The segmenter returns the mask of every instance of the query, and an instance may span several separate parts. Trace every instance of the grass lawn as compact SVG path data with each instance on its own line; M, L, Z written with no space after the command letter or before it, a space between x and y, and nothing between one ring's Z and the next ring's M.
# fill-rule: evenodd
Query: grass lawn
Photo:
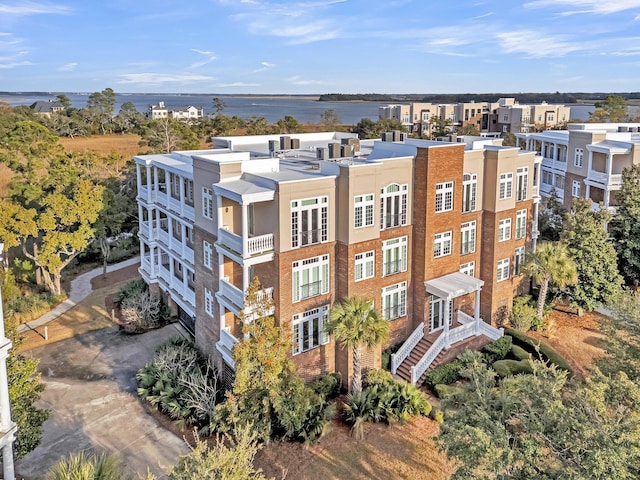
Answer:
M137 146L141 136L134 134L107 134L105 135L95 135L87 137L76 137L72 138L66 137L60 137L60 142L64 147L67 152L82 152L86 150L95 152L105 155L112 153L120 154L128 158L146 151L146 147Z

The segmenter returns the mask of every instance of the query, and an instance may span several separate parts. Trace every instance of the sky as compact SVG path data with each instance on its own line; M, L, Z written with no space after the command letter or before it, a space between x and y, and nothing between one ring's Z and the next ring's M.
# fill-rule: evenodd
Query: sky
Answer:
M319 0L297 1L234 0L52 0L0 0L0 91L93 92L109 87L120 93L314 94L329 93L375 93L622 92L640 91L640 0L503 0L499 1L433 0Z

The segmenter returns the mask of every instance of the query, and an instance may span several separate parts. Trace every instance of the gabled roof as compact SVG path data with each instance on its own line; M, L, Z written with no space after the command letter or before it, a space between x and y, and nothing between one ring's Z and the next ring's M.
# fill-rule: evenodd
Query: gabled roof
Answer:
M29 107L36 113L52 113L56 109L63 109L64 107L61 102L55 101L36 101Z

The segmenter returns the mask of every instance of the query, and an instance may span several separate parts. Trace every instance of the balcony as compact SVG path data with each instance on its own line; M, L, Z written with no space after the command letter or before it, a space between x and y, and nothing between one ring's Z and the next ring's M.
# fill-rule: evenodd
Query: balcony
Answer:
M233 359L233 350L235 346L238 342L238 339L230 333L230 327L226 326L220 331L220 341L216 343L216 349L220 352L223 357L225 362L235 370L235 363Z
M255 255L260 255L264 253L272 252L274 247L274 237L273 233L250 237L247 240L247 251L244 252L242 237L231 232L223 228L218 230L218 240L221 245L230 250L238 254L245 259Z
M322 279L317 281L311 282L300 286L300 300L319 296L322 292Z
M594 202L592 202L591 208L593 212L598 212L602 209L606 210L609 214L614 215L617 213L617 206L610 206L606 208L604 208L604 206L601 207L600 203Z
M589 170L587 179L593 182L598 183L605 186L616 186L622 184L622 174L615 174L607 175L607 173L594 170Z
M406 270L406 260L402 259L398 259L388 262L383 263L383 276L392 275Z
M564 172L566 172L567 168L567 161L555 160L551 158L543 157L542 164L545 167L559 171Z
M226 277L220 280L220 289L216 295L227 300L225 304L235 315L239 315L243 309L245 302L244 292L230 283L228 277ZM273 287L262 289L257 295L257 301L260 302L264 301L273 304ZM253 309L248 305L245 309L244 314L245 316L249 315L250 316ZM268 314L273 314L273 308L264 313Z

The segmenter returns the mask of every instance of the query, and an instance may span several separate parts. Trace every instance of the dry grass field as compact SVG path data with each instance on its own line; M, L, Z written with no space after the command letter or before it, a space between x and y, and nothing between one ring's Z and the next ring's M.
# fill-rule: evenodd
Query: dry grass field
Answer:
M60 142L64 147L67 152L79 153L85 151L90 151L105 155L113 153L129 157L146 152L146 148L138 146L140 139L140 135L130 134L109 134L105 135L96 135L88 137L76 137L72 138L64 137L60 137Z

